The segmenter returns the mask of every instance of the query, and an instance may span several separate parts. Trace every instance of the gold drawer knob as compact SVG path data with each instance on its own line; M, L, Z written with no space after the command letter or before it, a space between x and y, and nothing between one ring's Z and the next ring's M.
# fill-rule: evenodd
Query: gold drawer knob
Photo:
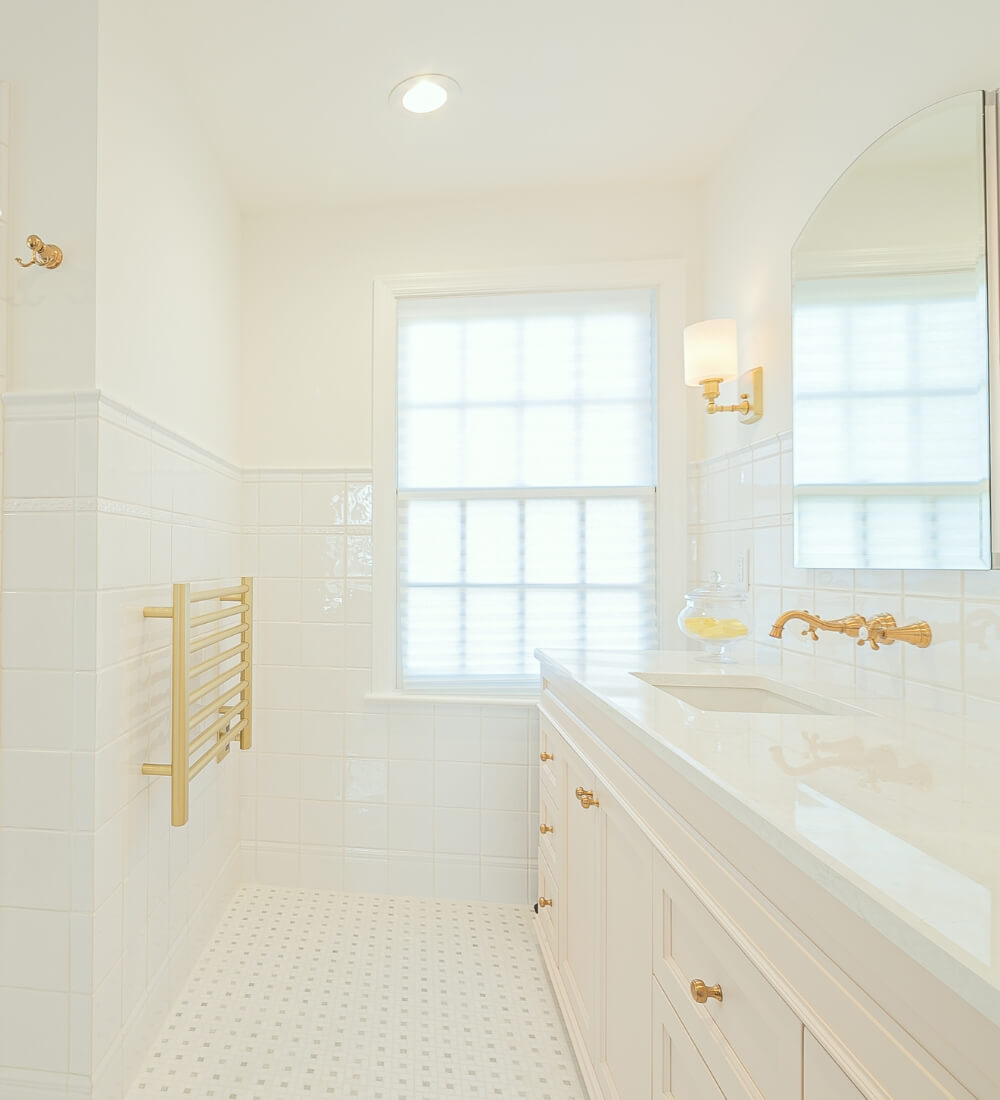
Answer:
M554 827L546 824L540 824L539 829L541 834L543 835L554 832Z
M539 897L538 901L538 905L539 909L547 907L551 907L553 904L553 900L543 897Z
M582 808L586 809L592 806L600 806L599 800L595 798L592 790L587 790L582 787L577 787L575 791L576 796L580 802Z
M543 762L550 761L554 759L554 755L546 751L542 751L540 754L540 760Z
M721 1002L723 1001L723 993L720 985L707 986L701 979L695 979L690 983L691 994L695 1001L702 1004L706 1003L709 998L713 998Z

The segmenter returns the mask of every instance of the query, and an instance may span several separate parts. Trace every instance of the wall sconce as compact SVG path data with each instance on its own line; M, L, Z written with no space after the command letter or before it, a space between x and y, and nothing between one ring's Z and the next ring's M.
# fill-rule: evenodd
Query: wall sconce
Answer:
M716 405L721 383L736 379L738 374L737 326L735 321L730 319L712 319L687 326L684 330L684 360L685 384L700 387L707 402L707 413L737 412L741 422L749 424L758 421L763 416L763 388L762 367L756 367L740 376L741 389L739 405Z

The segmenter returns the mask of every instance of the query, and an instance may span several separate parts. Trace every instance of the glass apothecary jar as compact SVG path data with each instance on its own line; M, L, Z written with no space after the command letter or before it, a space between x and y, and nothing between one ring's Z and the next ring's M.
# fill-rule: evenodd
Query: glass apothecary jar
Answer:
M698 659L718 663L733 663L734 659L728 652L733 645L750 636L752 627L748 592L738 585L723 582L720 574L715 572L710 581L685 594L686 605L678 617L678 626L685 636L701 643L705 651Z

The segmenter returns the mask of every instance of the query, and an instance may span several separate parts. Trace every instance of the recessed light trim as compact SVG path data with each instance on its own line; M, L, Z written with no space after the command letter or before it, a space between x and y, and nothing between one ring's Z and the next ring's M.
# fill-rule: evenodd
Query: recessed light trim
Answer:
M427 73L412 76L402 81L393 88L389 96L390 103L398 104L410 113L421 114L431 113L439 109L460 90L458 83L452 78L443 74Z

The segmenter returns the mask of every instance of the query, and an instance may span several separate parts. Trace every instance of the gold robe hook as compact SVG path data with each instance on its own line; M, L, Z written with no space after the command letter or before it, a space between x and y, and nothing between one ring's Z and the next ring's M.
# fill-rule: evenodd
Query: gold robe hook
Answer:
M14 258L21 267L29 267L35 265L44 267L48 269L54 269L59 267L63 259L62 249L58 246L44 243L39 236L33 234L28 237L26 242L32 254L31 260L26 262L19 257Z

